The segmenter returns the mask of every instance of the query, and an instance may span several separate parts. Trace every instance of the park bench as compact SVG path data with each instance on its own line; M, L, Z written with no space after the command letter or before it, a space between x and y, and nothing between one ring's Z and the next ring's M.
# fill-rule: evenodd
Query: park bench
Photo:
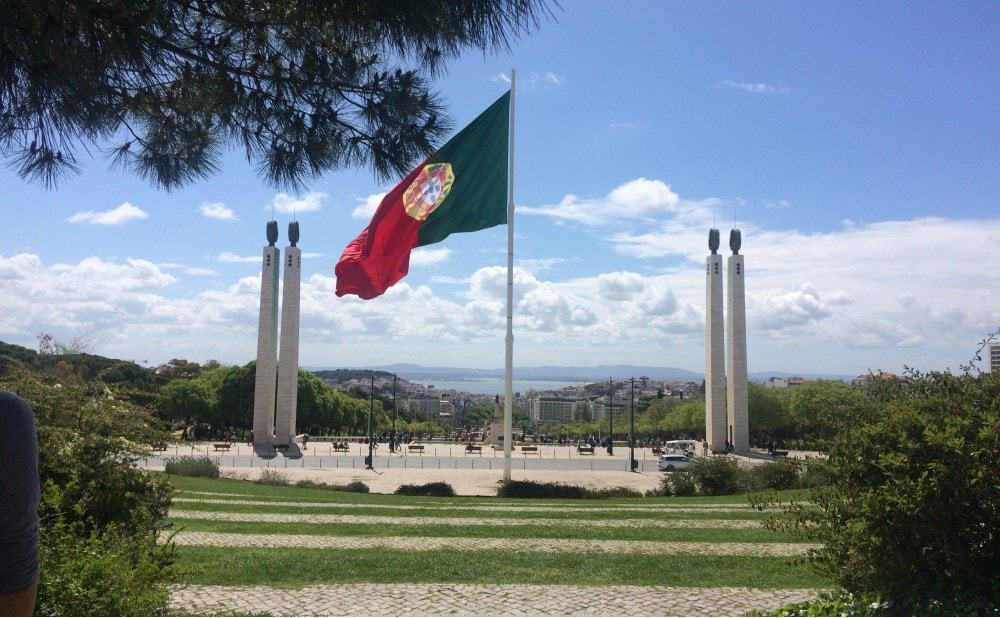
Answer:
M530 454L534 454L538 455L539 453L538 446L532 445L521 446L522 453L525 455Z
M577 447L578 454L589 454L593 455L595 451L595 447L581 445Z
M482 445L476 445L468 444L465 449L467 455L473 453L481 455L482 451Z
M289 445L287 444L274 444L274 448L276 451L285 452L289 449Z
M407 446L407 450L412 453L418 453L423 454L425 447L421 444L412 444Z
M349 448L348 444L344 443L334 443L331 447L332 451L337 452L337 451L342 452L348 452Z
M166 451L168 447L167 446L167 445L163 443L158 443L160 444L156 444L152 445L152 451L161 453Z
M788 451L782 451L776 450L772 452L773 457L777 459L780 458L786 458L788 455Z
M226 451L231 450L232 444L228 442L223 443L213 443L213 447L215 451L226 450Z

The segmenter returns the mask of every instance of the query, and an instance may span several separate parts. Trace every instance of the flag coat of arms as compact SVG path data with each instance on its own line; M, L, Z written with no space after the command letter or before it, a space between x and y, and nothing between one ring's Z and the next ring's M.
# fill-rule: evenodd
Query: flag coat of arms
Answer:
M383 198L366 229L346 247L335 268L337 296L354 294L363 299L372 299L382 294L407 274L411 249L441 241L452 233L476 231L507 223L507 195L510 92L507 92L430 157L415 168Z

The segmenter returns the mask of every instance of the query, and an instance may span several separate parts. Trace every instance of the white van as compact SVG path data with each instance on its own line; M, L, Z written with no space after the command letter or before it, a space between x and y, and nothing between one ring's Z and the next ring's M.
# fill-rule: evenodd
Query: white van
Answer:
M688 457L694 457L697 453L697 448L701 445L698 441L692 440L673 440L664 442L662 449L662 453L667 454L682 454Z

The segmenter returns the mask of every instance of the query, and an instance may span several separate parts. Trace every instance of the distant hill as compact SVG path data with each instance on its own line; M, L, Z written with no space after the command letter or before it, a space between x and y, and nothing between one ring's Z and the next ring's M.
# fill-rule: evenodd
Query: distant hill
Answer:
M621 380L643 376L660 381L678 380L701 382L705 374L679 368L626 365L601 365L592 367L566 367L558 366L514 367L513 380L535 380L595 383L612 379ZM427 367L406 362L363 369L364 373L373 370L397 375L406 379L419 382L430 380L455 380L475 378L504 378L504 369L475 369L455 367ZM770 377L801 377L807 380L825 379L836 380L851 380L854 376L826 374L808 374L779 371L751 373L748 377L751 381L763 383ZM332 371L330 368L302 368L313 372Z
M514 367L513 378L519 380L538 380L576 382L601 382L611 378L619 380L643 376L656 380L668 380L701 381L702 374L678 368L623 365L603 365L592 367L565 367L551 366L529 367ZM373 370L393 373L410 380L420 381L429 379L434 380L481 378L504 378L504 369L475 369L452 367L426 367L419 365L402 363L370 368ZM326 368L304 368L316 372Z

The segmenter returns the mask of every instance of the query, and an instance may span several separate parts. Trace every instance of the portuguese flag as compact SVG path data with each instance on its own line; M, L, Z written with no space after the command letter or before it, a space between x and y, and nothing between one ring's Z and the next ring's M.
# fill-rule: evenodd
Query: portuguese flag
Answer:
M346 247L335 268L337 295L355 294L363 299L372 299L382 294L407 274L411 249L441 241L452 233L475 231L507 223L507 180L510 91L499 99L430 157L414 169L384 197L366 229Z

